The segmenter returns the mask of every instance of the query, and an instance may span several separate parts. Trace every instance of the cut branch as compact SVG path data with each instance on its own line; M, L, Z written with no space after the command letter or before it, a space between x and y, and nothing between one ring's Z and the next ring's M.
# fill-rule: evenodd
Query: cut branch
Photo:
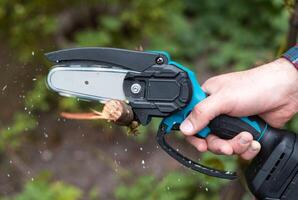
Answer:
M61 116L68 119L89 120L93 120L102 119L110 121L120 125L130 126L134 119L134 115L131 107L123 101L117 100L111 100L107 102L106 102L103 108L102 112L92 110L92 112L86 113L71 113L63 112L62 111Z

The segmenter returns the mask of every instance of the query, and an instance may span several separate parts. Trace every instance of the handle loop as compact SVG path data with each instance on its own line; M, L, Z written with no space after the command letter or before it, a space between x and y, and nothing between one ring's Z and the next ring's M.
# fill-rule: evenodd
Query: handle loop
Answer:
M165 138L167 126L166 124L162 123L161 123L158 130L157 134L156 139L161 148L173 158L179 162L183 165L193 170L207 175L224 179L227 179L232 180L237 178L237 174L234 172L224 171L211 168L198 163L186 157L181 154L167 143Z

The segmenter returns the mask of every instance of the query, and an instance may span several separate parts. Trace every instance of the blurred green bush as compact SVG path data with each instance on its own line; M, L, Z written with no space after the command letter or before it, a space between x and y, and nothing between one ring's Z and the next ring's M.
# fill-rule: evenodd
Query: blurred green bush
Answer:
M184 200L189 199L191 200L220 199L221 194L224 190L224 185L230 181L215 178L200 174L195 172L189 173L185 173L176 171L178 172L170 172L164 176L160 181L155 177L151 175L147 175L139 177L132 184L126 183L121 184L117 187L115 191L115 195L116 199L121 200L140 200L138 199L151 200L159 199L166 200ZM215 157L211 153L207 152L201 158L202 163L211 167L224 170L225 167L230 170L235 170L235 163L231 157L225 156L220 156Z
M64 182L56 181L54 182L50 180L48 176L43 176L42 174L41 176L34 179L30 180L26 183L22 192L11 197L6 197L0 198L0 200L77 200L81 199L82 195L82 193L79 188L77 188L68 184L62 183Z

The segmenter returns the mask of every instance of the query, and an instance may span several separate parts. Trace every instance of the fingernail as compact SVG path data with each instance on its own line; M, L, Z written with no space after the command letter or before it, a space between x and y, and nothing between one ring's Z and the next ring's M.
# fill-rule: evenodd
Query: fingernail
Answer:
M249 143L249 140L247 138L241 137L240 139L240 143L244 145Z
M193 131L193 127L192 123L188 120L185 120L180 126L181 131L184 132L189 133Z
M250 149L253 151L258 151L260 148L260 144L258 142L254 141L251 143Z

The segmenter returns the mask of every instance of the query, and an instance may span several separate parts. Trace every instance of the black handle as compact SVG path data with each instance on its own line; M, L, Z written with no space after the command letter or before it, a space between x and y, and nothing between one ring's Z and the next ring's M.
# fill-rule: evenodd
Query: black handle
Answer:
M255 141L256 140L260 140L260 139L268 128L269 128L267 124L260 117L256 116L245 117L243 118L233 117L226 115L220 115L211 121L208 126L213 134L214 134L223 139L231 139L237 135L241 132L246 131L252 134Z

